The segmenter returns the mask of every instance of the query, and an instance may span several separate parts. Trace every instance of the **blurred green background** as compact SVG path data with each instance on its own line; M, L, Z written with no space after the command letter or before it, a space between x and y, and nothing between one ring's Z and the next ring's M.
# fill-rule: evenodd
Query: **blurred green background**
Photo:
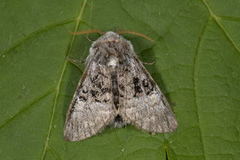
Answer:
M240 160L240 39L240 0L167 0L59 0L0 0L0 7L0 78L0 159L9 160L131 160ZM176 115L179 125L177 131L169 134L150 135L130 126L120 129L107 128L101 134L81 142L67 142L63 140L63 128L67 109L82 73L77 67L67 61L68 57L83 61L86 57L91 43L88 39L95 40L99 35L95 34L78 36L72 35L68 32L97 29L104 31L128 30L143 33L156 41L151 42L140 37L132 35L123 35L134 44L135 51L143 62L154 62L154 65L145 65L168 98Z

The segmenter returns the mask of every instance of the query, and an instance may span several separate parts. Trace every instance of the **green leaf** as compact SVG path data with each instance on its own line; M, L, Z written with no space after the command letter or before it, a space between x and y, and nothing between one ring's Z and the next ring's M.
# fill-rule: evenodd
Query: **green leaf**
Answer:
M119 159L176 160L236 160L240 159L240 70L240 4L239 0L226 1L222 0L103 0L55 0L51 1L47 0L1 0L0 5L1 17L0 31L0 159L9 160L31 160L35 159L48 160L71 160L75 159L86 160L94 159L105 160ZM99 36L95 34L78 36L69 34L69 32L90 29L99 29L103 31L114 30L129 30L145 34L154 39L154 44L138 36L128 35L123 35L132 42L137 53L143 62L155 62L154 65L146 66L171 103L179 124L177 131L172 133L152 135L145 133L130 126L120 129L108 128L98 135L80 142L67 142L63 140L63 128L67 109L81 75L82 71L67 61L67 57L82 60L86 57L91 43L88 39L94 40Z

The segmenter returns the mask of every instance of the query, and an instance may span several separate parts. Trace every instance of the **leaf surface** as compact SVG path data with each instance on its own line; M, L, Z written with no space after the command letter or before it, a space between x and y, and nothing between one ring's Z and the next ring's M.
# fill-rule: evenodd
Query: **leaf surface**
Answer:
M2 0L0 3L1 18L0 31L0 127L0 159L9 160L15 159L22 160L30 159L53 160L71 160L75 159L86 160L94 159L105 160L121 159L174 160L240 160L240 106L240 13L240 2L236 0L229 1L219 0L166 0L75 0L70 1L64 0L35 0L10 1ZM80 66L81 70L68 61L68 57L83 61L86 57L91 44L90 40L95 40L99 35L95 34L78 36L69 34L69 32L96 29L104 31L129 30L145 34L154 39L154 43L133 35L123 35L133 43L136 53L143 62L154 62L154 64L145 66L166 95L172 106L180 126L175 133L150 135L130 126L119 129L108 128L98 135L81 142L67 142L63 140L63 128L67 109L85 65Z

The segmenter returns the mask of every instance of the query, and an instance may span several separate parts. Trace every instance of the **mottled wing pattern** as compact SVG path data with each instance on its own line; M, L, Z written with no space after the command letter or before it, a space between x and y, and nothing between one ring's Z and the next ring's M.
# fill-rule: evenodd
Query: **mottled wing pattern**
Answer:
M108 124L114 119L115 115L114 106L113 107L111 88L111 80L110 76L106 67L99 64L94 61L92 61L86 70L81 80L80 81L71 103L68 110L64 133L65 139L71 141L78 141L92 136L99 132Z
M134 58L129 58L129 64L120 68L119 75L119 86L121 107L120 110L120 114L124 121L133 125L148 132L154 133L171 132L177 128L177 122L173 113L165 97L157 85L153 80L142 64L136 57L132 57Z

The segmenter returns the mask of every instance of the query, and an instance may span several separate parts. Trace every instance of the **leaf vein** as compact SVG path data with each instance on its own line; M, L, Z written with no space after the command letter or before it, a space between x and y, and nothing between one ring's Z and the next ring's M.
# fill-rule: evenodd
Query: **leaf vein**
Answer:
M202 0L203 3L206 7L207 8L210 15L214 20L219 27L223 32L228 41L230 42L239 54L240 54L240 49L231 37L227 31L224 27L220 22L219 19L221 18L215 14L210 7L206 1L207 0Z
M240 22L240 17L234 17L226 16L222 16L218 15L218 17L224 20L229 21Z
M56 108L61 86L63 78L66 69L67 63L68 65L67 57L70 52L72 48L73 43L75 39L75 35L72 35L71 41L70 42L66 51L66 55L62 69L62 70L56 89L56 94L54 100L53 108L52 110L52 114L50 120L47 136L45 140L45 141L42 154L41 156L41 160L44 160L45 158L46 153L49 141L50 136L51 134L53 122L55 114L55 110ZM84 0L79 13L76 19L76 24L74 30L75 33L78 29L83 15L83 12L85 8L87 1L88 0Z
M35 99L27 105L24 107L14 115L10 118L6 120L0 125L0 129L4 128L8 123L9 125L9 123L20 115L22 114L33 107L34 105L35 104L40 101L44 98L51 94L52 92L53 94L53 90L50 90L48 91L41 96Z
M30 33L23 38L18 41L8 48L3 51L3 54L7 54L13 50L20 46L26 41L44 32L47 32L49 30L57 27L60 26L70 23L74 21L74 19L66 19L68 20L63 20L63 21L48 25L42 27Z
M196 48L196 53L193 60L194 65L193 66L193 86L194 100L196 105L197 111L197 118L199 126L198 125L199 129L200 135L200 141L202 142L201 145L202 143L203 155L204 159L206 160L205 149L203 138L203 134L201 128L201 122L199 113L199 109L197 95L196 89L197 87L197 64L199 53L200 46L202 41L203 36L205 32L209 22L209 19L204 26L200 34L198 42Z

